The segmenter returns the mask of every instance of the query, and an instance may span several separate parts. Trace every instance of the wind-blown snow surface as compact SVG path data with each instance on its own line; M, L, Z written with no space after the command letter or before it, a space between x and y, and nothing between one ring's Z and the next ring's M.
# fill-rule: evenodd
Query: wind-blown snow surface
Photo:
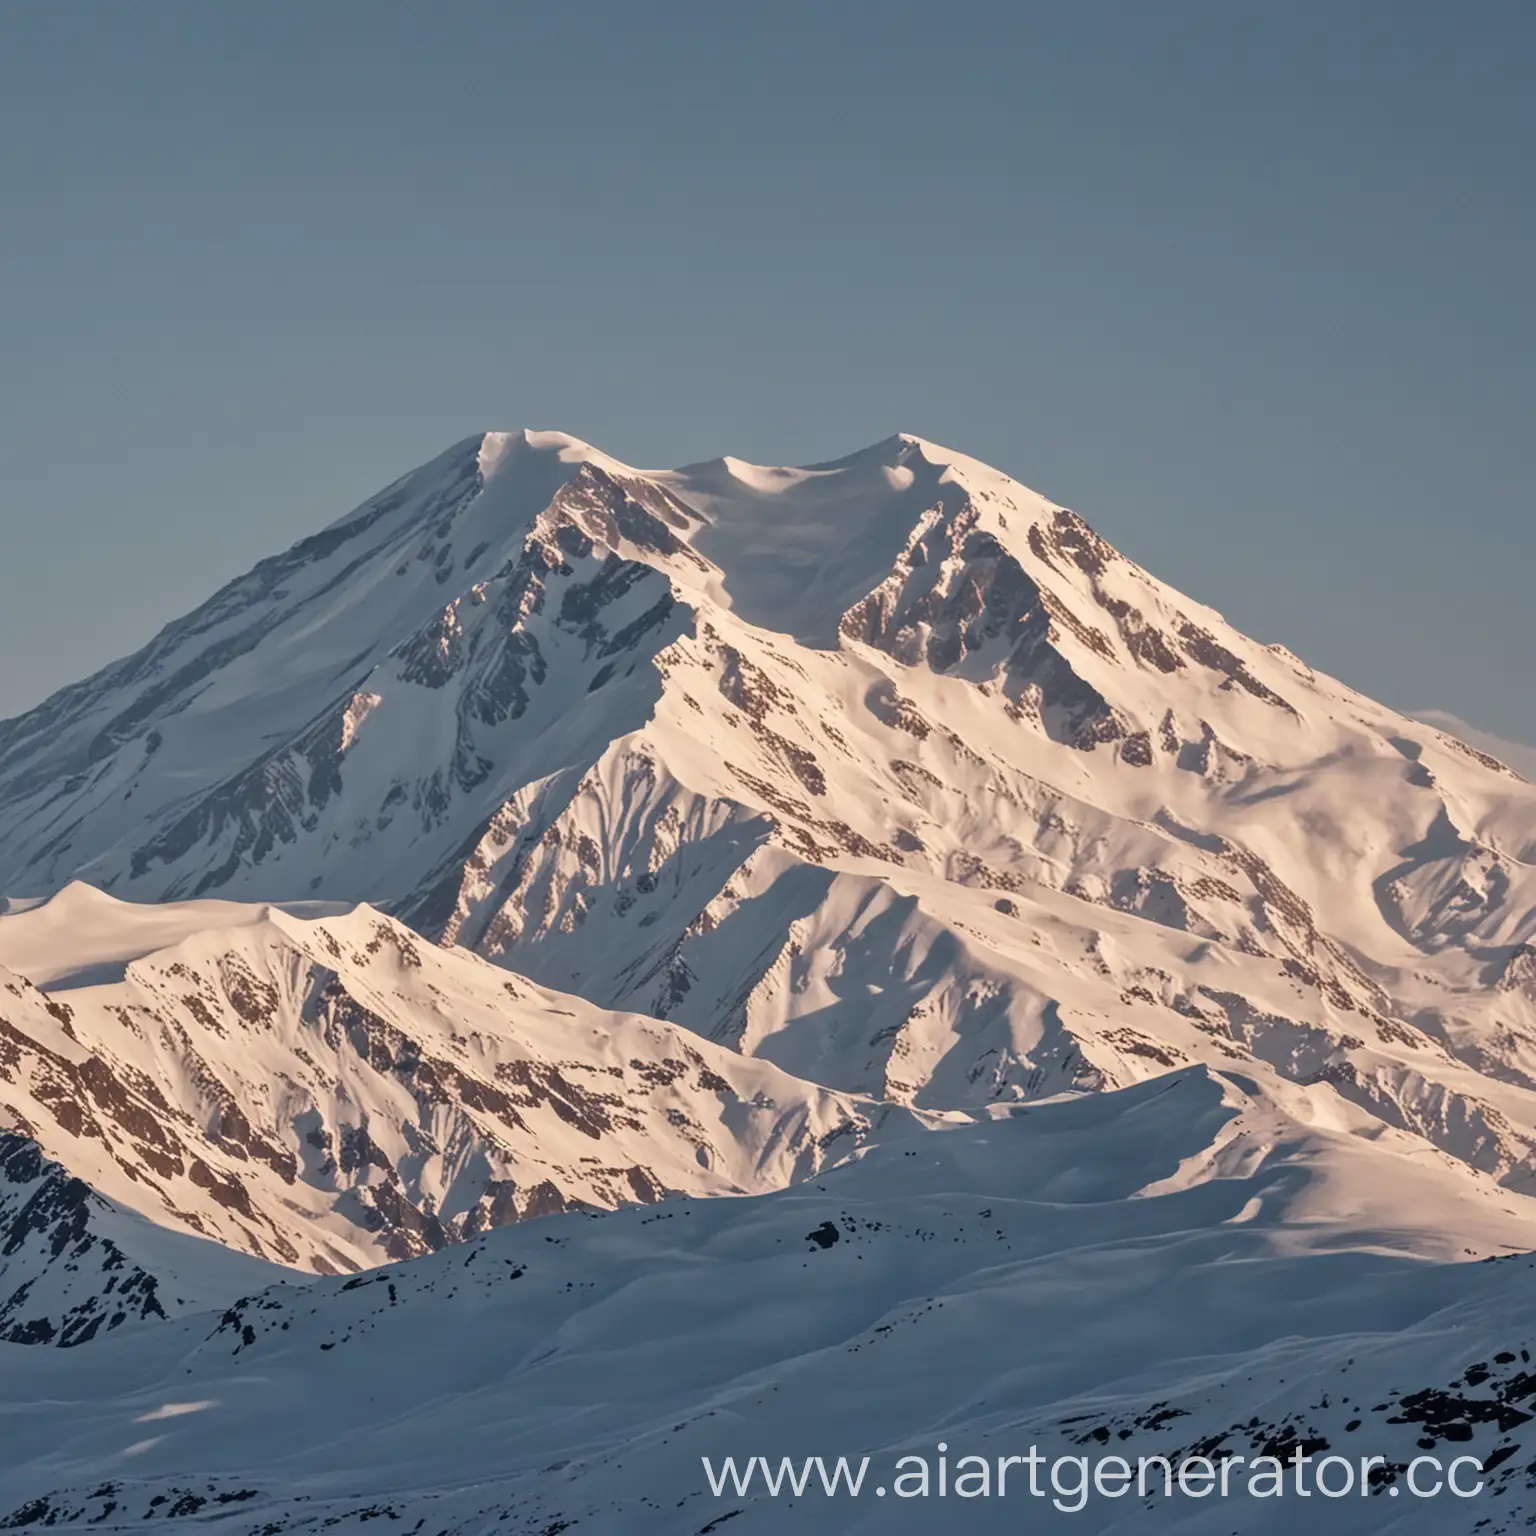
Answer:
M1452 1266L1409 1258L1455 1180L1440 1166L1402 1183L1388 1153L1341 1135L1301 1133L1241 1076L1192 1068L1129 1090L1016 1110L1005 1118L887 1148L779 1195L549 1218L372 1275L269 1290L227 1310L63 1352L15 1350L0 1378L0 1506L14 1524L135 1530L216 1518L220 1530L271 1533L331 1529L540 1532L754 1532L1010 1531L1051 1522L1050 1502L1023 1497L1021 1473L1006 1500L879 1499L898 1454L1068 1454L1293 1453L1381 1456L1376 1493L1340 1501L1153 1499L1153 1511L1100 1499L1066 1528L1249 1531L1412 1532L1518 1528L1534 1508L1524 1469L1536 1448L1527 1407L1536 1383L1523 1356L1533 1320L1531 1260ZM873 1456L861 1498L711 1495L700 1457ZM1404 1467L1426 1445L1496 1463L1477 1501L1404 1497Z
M705 1498L693 1468L709 1453L893 1446L915 1436L1096 1430L1189 1446L1252 1419L1246 1431L1337 1437L1347 1397L1387 1453L1426 1424L1405 1393L1502 1394L1502 1406L1464 1409L1470 1442L1524 1423L1525 1261L1453 1263L1532 1248L1536 1190L1536 789L1498 758L1248 639L1120 556L1075 515L975 461L907 435L801 470L722 461L665 472L637 470L554 432L485 435L454 448L174 623L141 652L0 726L0 1108L18 1193L0 1211L23 1234L13 1336L72 1342L99 1317L89 1349L1 1356L0 1399L31 1429L9 1481L23 1523L94 1518L129 1527L231 1511L255 1530L392 1508L408 1529L699 1529L785 1520ZM224 1325L118 1305L106 1260L142 1275L132 1295L231 1297L187 1284L132 1223L311 1271L426 1255L355 1290L338 1279L234 1309ZM1388 1491L1327 1518L1340 1530L1446 1529L1466 1511L1404 1507ZM932 1510L803 1512L809 1529L927 1529ZM1193 1529L1289 1529L1294 1506L1162 1517ZM762 1196L526 1222L577 1202L601 1208L681 1194ZM1496 1524L1522 1508L1525 1453L1504 1456ZM14 1214L39 1188L79 1187L51 1220ZM169 1403L219 1404L127 1431ZM1343 1384L1369 1354L1370 1391Z

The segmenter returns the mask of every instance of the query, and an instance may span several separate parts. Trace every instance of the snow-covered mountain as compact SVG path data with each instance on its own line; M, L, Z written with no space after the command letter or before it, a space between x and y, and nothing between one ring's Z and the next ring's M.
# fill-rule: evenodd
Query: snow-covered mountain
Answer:
M320 1273L346 1272L458 1243L490 1228L576 1206L606 1208L679 1194L737 1194L781 1187L856 1149L872 1134L923 1123L909 1111L814 1086L661 1021L608 1012L509 975L462 951L438 949L370 908L325 912L209 901L138 908L76 883L48 902L0 918L0 1131L0 1320L0 1336L73 1344L97 1327L168 1315L163 1295L180 1270L145 1239L145 1230L194 1235L274 1264ZM252 1283L250 1265L215 1272L198 1297L226 1300ZM135 1278L103 1283L129 1263ZM123 1236L111 1218L139 1218Z
M1063 509L974 460L906 435L810 469L714 463L643 472L555 432L475 437L221 591L139 652L0 727L0 1336L91 1347L7 1352L0 1405L20 1458L0 1475L0 1522L140 1529L197 1514L267 1532L405 1519L403 1530L777 1529L773 1500L705 1496L697 1456L892 1449L939 1436L1181 1448L1372 1436L1396 1470L1325 1530L1449 1530L1526 1515L1528 1263L1536 1224L1536 789L1494 753L1366 699L1155 580ZM1497 1455L1501 1507L1389 1506L1414 1437ZM796 1509L810 1531L928 1529L932 1510L869 1502L833 1515ZM1168 1529L1231 1530L1231 1508L1163 1512ZM1241 1529L1289 1530L1292 1506L1243 1508ZM398 1260L378 1277L313 1277Z
M0 1518L9 1528L170 1530L195 1517L236 1533L342 1531L732 1533L1074 1530L1428 1533L1522 1530L1533 1512L1532 1259L1453 1264L1425 1258L1460 1199L1457 1174L1430 1162L1413 1171L1388 1141L1297 1126L1300 1103L1330 1100L1331 1087L1289 1088L1283 1105L1234 1074L1189 1067L1127 1090L1011 1109L995 1120L881 1148L808 1184L750 1200L681 1201L601 1216L558 1215L369 1275L266 1290L226 1310L64 1351L15 1350L0 1375ZM1003 1498L939 1494L937 1463L1027 1454L1034 1445L1050 1466L1061 1456L1310 1455L1303 1495L1196 1497L1090 1497L1082 1514L1057 1513L1050 1472L1037 1499L1017 1468ZM712 1493L704 1464L871 1458L858 1498L751 1485ZM1488 1467L1484 1496L1416 1498L1407 1490L1408 1463L1432 1450L1441 1462L1473 1454ZM1346 1456L1366 1492L1319 1498L1313 1472L1323 1455ZM1463 1215L1479 1250L1519 1234L1492 1201ZM930 1470L928 1497L892 1497L897 1457L919 1454Z
M0 889L37 897L79 877L132 899L369 900L417 928L601 1006L655 1015L842 1092L945 1109L1135 1081L1189 1061L1262 1061L1300 1082L1324 1076L1369 1111L1522 1188L1536 1158L1536 790L1491 756L1351 692L1279 647L1256 644L1118 555L1077 517L969 458L904 435L816 469L766 469L727 459L668 473L638 471L562 434L520 433L471 439L227 588L132 657L0 728Z

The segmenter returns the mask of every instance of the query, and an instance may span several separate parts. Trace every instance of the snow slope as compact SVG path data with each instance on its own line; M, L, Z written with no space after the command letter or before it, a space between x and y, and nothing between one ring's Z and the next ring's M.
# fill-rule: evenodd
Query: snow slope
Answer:
M211 1520L232 1533L346 1530L709 1532L864 1532L1037 1529L1286 1532L1513 1530L1530 1516L1532 1260L1447 1265L1420 1256L1458 1197L1455 1176L1429 1164L1410 1175L1381 1144L1296 1128L1288 1113L1237 1075L1190 1068L1127 1090L1015 1109L990 1122L876 1150L808 1184L758 1198L553 1217L364 1277L269 1289L226 1310L65 1352L15 1350L0 1381L8 1456L0 1462L0 1509L12 1524L129 1532ZM940 1444L960 1455L1141 1455L1342 1453L1380 1457L1373 1494L1340 1499L1097 1501L1070 1517L1014 1487L1008 1499L880 1499L898 1454L920 1453L936 1464ZM700 1457L872 1456L860 1498L711 1494ZM1406 1465L1426 1447L1496 1463L1478 1500L1406 1496ZM1466 1220L1496 1242L1506 1220L1492 1201Z
M1536 747L1503 739L1490 732L1482 731L1448 712L1435 710L1413 711L1413 717L1453 736L1491 755L1508 765L1528 780L1536 781Z

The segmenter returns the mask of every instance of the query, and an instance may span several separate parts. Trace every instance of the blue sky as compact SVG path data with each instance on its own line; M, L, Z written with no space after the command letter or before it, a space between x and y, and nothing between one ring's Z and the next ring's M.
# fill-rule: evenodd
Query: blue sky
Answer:
M650 467L730 453L767 462L814 462L907 429L979 456L1081 512L1123 550L1238 623L1400 708L1439 706L1504 735L1536 740L1529 611L1536 560L1532 422L1536 420L1535 8L1523 3L1169 3L704 5L282 4L9 5L0 3L0 715L14 712L134 645L258 558L328 521L451 441L488 426L558 426Z

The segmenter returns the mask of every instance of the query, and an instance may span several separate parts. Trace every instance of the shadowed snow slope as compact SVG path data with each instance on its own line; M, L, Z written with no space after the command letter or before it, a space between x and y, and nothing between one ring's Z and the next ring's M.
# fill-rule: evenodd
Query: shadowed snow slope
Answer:
M1448 1266L1413 1259L1405 1221L1432 1228L1456 1195L1444 1170L1427 1170L1395 1199L1376 1149L1322 1134L1291 1135L1272 1105L1236 1077L1189 1069L1125 1091L1014 1110L1004 1118L881 1149L796 1189L762 1197L554 1217L368 1276L267 1290L228 1309L67 1352L17 1350L0 1379L8 1456L0 1466L0 1509L14 1522L129 1531L200 1513L239 1533L344 1530L701 1532L727 1516L734 1531L894 1532L1017 1530L1055 1517L1017 1481L1008 1499L878 1499L899 1454L1043 1455L1290 1452L1297 1444L1383 1458L1375 1495L1307 1504L1308 1527L1328 1532L1461 1531L1490 1516L1502 1531L1532 1510L1522 1471L1536 1449L1521 1402L1534 1388L1519 1358L1533 1320L1530 1261ZM1267 1501L1098 1500L1066 1529L1295 1531L1296 1496ZM757 1455L874 1458L861 1497L711 1495L700 1461ZM1404 1467L1426 1441L1451 1455L1506 1451L1480 1500L1402 1498Z
M271 1284L286 1276L284 1270L183 1232L140 1216L100 1196L84 1181L45 1157L35 1140L0 1129L0 1343L74 1346L126 1325L171 1317L223 1302L245 1289Z

